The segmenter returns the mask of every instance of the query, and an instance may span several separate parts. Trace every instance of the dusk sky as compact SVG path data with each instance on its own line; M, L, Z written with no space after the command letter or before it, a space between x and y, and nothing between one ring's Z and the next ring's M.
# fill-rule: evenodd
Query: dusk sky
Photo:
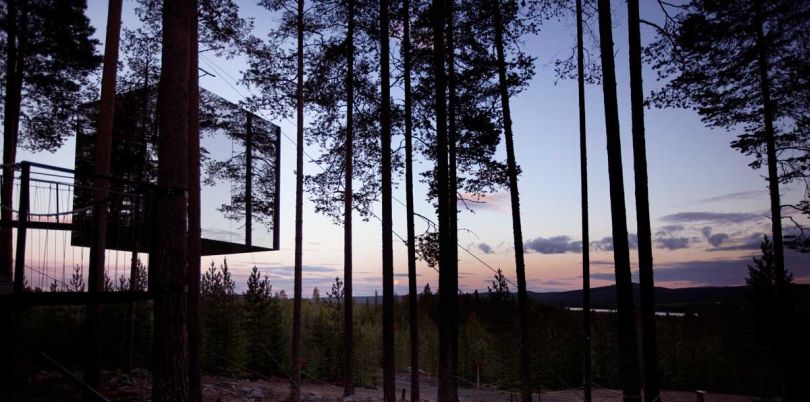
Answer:
M763 171L755 171L748 166L751 159L728 147L736 133L705 128L694 111L648 109L646 119L656 285L666 287L743 285L751 257L757 253L762 234L770 232L768 194ZM528 89L512 100L517 160L521 167L520 188L528 286L531 291L571 290L581 287L581 253L577 95L575 81L556 81L552 60L568 55L574 42L574 20L548 22L538 36L527 39L526 50L537 58L537 72ZM589 158L592 276L593 286L609 285L613 280L607 167L601 86L591 85L586 89ZM509 197L504 189L488 197L486 204L475 205L475 214L462 209L459 220L459 244L493 267L500 267L513 282L515 277ZM243 286L248 270L254 265L268 274L275 290L292 288L294 221L294 143L282 138L281 251L227 256L239 286ZM313 285L327 290L336 276L342 276L342 228L333 224L328 217L317 214L308 199L304 205L304 296L310 295ZM625 15L625 2L615 1L614 31L629 232L635 233L635 218ZM354 231L355 295L368 295L381 288L381 237L379 221L362 222L358 217ZM250 90L234 83L245 63L239 58L224 60L204 52L199 65L217 77L201 77L202 86L236 103ZM459 286L464 291L485 290L493 272L465 251L459 250ZM34 160L71 168L75 143L71 140L55 155L21 152L17 160ZM254 18L257 32L262 34L277 22L253 1L239 1L242 15ZM797 282L810 283L810 258L786 250L786 264ZM395 238L395 285L398 295L407 293L406 247ZM90 0L88 14L97 30L95 36L103 42L107 1ZM418 268L420 288L429 282L435 289L438 273L421 262ZM641 18L658 21L662 13L655 2L642 1ZM405 235L405 207L394 201L394 226L397 233ZM425 186L419 182L416 188L417 211L428 216L432 207L424 200ZM138 23L133 13L134 1L125 1L124 26L133 27ZM798 184L781 190L786 202L800 199L803 189ZM290 138L294 138L294 121L271 118ZM654 71L645 69L645 91L657 88ZM405 202L404 187L401 177L394 197ZM221 262L221 257L204 257L203 266ZM643 26L642 37L649 40L654 32ZM307 163L306 173L316 173L319 167ZM417 233L426 228L417 218ZM319 149L308 148L309 155L318 155ZM421 162L416 169L427 170L429 165ZM503 148L498 157L505 159Z

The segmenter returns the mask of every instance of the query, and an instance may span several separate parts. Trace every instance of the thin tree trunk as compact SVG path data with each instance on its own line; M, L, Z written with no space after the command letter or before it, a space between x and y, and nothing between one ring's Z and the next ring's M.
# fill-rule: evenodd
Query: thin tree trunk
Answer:
M2 208L0 216L4 222L12 220L14 171L13 166L16 161L16 156L22 92L23 68L24 57L20 56L20 40L23 35L19 35L20 24L18 22L18 15L21 10L25 10L26 1L20 3L16 0L8 0L7 9L6 34L6 74L4 107L3 174L2 188L0 194ZM13 228L4 226L0 230L0 265L0 285L6 282L9 292L13 275Z
M144 181L147 150L147 140L149 137L150 107L150 82L149 78L150 58L146 56L145 61L143 89L142 99L143 98L141 122L142 126L142 138L140 151L142 156L138 163L136 181L140 182ZM144 224L144 219L140 212L140 208L145 208L145 199L141 198L135 207L136 209L134 228L132 235L134 247L131 258L130 273L130 291L143 291L147 289L138 288L138 283L132 278L138 278L139 272L139 263L140 241ZM127 371L132 370L134 357L134 343L136 316L136 306L134 300L128 302L128 335L126 347L127 351L127 361L125 365Z
M411 386L411 401L420 401L419 370L418 308L418 294L416 276L416 251L414 213L413 164L413 140L411 69L410 14L410 0L403 0L403 30L402 49L404 77L405 149L406 179L405 177L406 194L407 254L409 286L409 318L410 340Z
M789 301L784 256L781 206L774 123L774 114L770 91L768 52L764 30L764 19L762 15L763 2L759 0L756 4L757 22L756 45L758 56L758 64L762 101L768 169L768 183L770 199L774 261L776 272L776 291L778 328L776 333L783 334L785 339L776 343L777 360L780 365L780 371L782 383L782 401L795 401L797 396L794 373L796 372L790 350L793 344L792 325L793 307Z
M94 211L93 218L95 227L90 255L88 286L88 290L91 295L104 290L104 272L107 236L107 221L109 200L110 174L113 123L115 111L116 85L122 9L122 0L109 0L103 69L102 76L100 109L97 132L95 140L93 190ZM90 386L95 388L99 385L100 361L98 342L87 341L85 359L85 380ZM99 317L102 307L91 298L91 302L86 307L87 340L99 339Z
M450 240L450 254L448 279L452 278L453 282L449 284L452 290L452 298L451 306L455 306L454 313L448 317L450 321L450 341L452 361L452 372L455 377L458 372L458 319L457 315L458 297L458 219L457 196L458 187L457 168L457 116L458 102L456 86L454 33L454 0L447 0L447 16L446 35L447 47L446 51L447 61L448 105L448 164L449 188L448 193Z
M252 247L252 234L253 230L252 226L253 216L253 200L252 196L253 192L253 115L249 110L246 114L245 129L245 214L245 244Z
M504 30L499 0L493 0L494 27L498 69L500 97L501 97L503 126L507 157L507 164L511 201L516 270L518 285L518 296L520 328L520 335L521 377L522 381L521 398L522 402L532 402L532 393L530 363L530 351L528 302L521 221L518 182L509 99L509 92L507 80L505 55L503 39Z
M165 0L163 8L163 38L162 61L158 101L158 115L160 132L158 148L158 185L154 210L155 224L152 252L150 256L150 288L156 292L154 303L153 362L154 360L152 399L156 402L186 402L189 398L189 391L186 282L187 266L187 218L188 154L190 37L189 33L191 8L189 0Z
M302 236L303 226L303 192L304 122L304 101L303 96L304 74L304 0L298 0L296 21L297 27L297 70L296 93L296 116L297 120L296 129L297 134L296 139L297 143L296 150L296 186L295 219L294 274L294 303L292 337L292 375L291 392L293 402L301 402L301 324L302 302L302 254L303 240Z
M381 170L382 184L381 188L382 202L382 261L383 293L383 394L385 402L395 402L396 398L395 369L395 342L393 269L392 177L391 146L390 84L389 59L389 7L388 0L380 0L380 69L381 99Z
M607 144L613 240L618 316L620 367L624 401L640 401L639 368L630 264L628 236L625 205L620 138L613 45L610 0L598 0L600 43Z
M583 318L582 325L583 347L583 389L585 402L590 402L592 398L591 349L591 305L590 282L589 227L588 184L587 159L587 145L585 95L584 60L583 17L582 0L576 0L577 38L577 65L580 148L581 194L582 236L582 267L583 289Z
M432 0L432 7L434 54L434 70L436 98L436 153L437 173L436 177L437 185L439 236L439 335L438 402L458 402L456 377L453 368L453 348L450 342L455 331L451 326L457 311L456 278L453 273L452 249L453 247L450 224L450 198L448 168L447 110L446 97L447 82L446 73L446 53L444 36L447 17L446 0Z
M654 288L652 244L645 135L643 82L642 71L639 6L638 0L628 0L628 19L629 55L633 145L635 189L638 241L641 316L642 324L642 349L644 388L644 402L652 402L659 399L657 345Z
M344 223L344 351L345 360L344 377L344 396L354 395L353 356L353 270L352 262L353 258L352 225L353 203L353 121L354 99L354 52L355 0L347 0L347 52L346 97L347 106L346 116L345 160Z
M191 13L190 18L189 80L188 139L188 170L189 174L188 187L188 247L187 264L188 286L188 316L189 398L191 402L202 402L201 377L201 348L199 308L200 298L201 244L201 211L200 170L199 91L198 52L198 0L190 0Z

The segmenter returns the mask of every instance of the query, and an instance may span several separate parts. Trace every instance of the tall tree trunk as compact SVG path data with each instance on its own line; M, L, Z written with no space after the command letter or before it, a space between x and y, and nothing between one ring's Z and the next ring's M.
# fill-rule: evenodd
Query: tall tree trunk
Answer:
M509 90L507 80L504 44L504 30L500 4L500 0L493 0L493 6L494 24L500 94L502 107L502 117L507 156L507 164L511 202L516 271L518 284L518 295L520 330L521 377L522 381L521 398L522 402L531 402L532 398L530 363L530 350L528 302L521 221L518 182L509 98Z
M141 133L142 139L139 151L143 157L138 161L137 174L134 179L138 182L144 181L147 150L147 140L150 135L150 99L151 93L149 76L150 58L146 57L145 64L142 91L143 91L142 100ZM146 291L132 278L137 278L139 274L139 253L142 252L139 240L144 229L144 216L140 213L141 208L145 208L144 199L141 199L136 206L135 229L132 234L133 248L130 264L130 291ZM128 304L128 325L126 346L127 354L124 370L131 371L134 363L134 345L136 314L136 306L133 298Z
M577 40L577 65L580 148L581 196L582 231L582 267L583 289L583 318L582 325L583 347L583 389L585 402L590 402L592 398L591 349L591 314L589 232L588 181L587 162L587 145L585 95L584 60L583 21L583 15L582 0L576 0Z
M295 219L294 274L294 303L292 337L292 377L291 392L293 402L300 402L301 398L301 324L302 302L302 254L303 240L302 236L303 226L303 192L304 122L304 100L303 96L304 70L304 0L298 0L296 21L297 29L297 69L296 92L296 142L296 186Z
M628 26L630 79L635 189L638 241L640 293L642 332L644 395L645 402L652 402L659 399L657 345L654 288L652 243L645 136L643 82L642 71L639 6L638 0L628 0Z
M620 138L613 45L610 0L598 0L600 44L607 143L613 242L618 314L620 365L624 401L640 401L640 392L639 369L632 285L626 217Z
M344 396L354 395L353 356L353 278L352 274L353 268L352 216L353 212L353 115L354 105L354 52L355 0L347 0L347 13L348 17L346 42L347 46L346 103L347 101L346 118L345 158L344 223L344 355L345 364L344 373Z
M188 143L189 152L188 157L188 170L189 174L188 189L189 198L188 203L188 253L187 257L188 293L188 314L189 398L191 402L202 402L201 379L201 347L199 310L200 298L201 242L200 144L199 111L198 33L198 0L190 0L191 13L190 18L189 78Z
M410 35L410 0L403 0L403 27L402 50L404 77L405 151L406 176L405 180L406 192L406 207L408 282L409 290L409 319L410 341L411 385L410 401L420 401L419 368L418 293L416 275L416 252L414 210L413 168L413 135L411 74L412 62Z
M393 226L392 219L392 173L391 150L391 135L389 49L389 7L388 0L380 0L380 73L381 95L381 170L382 184L381 188L382 200L382 257L383 301L383 384L384 401L389 402L395 402L396 398L395 369L395 344L394 333L395 329L394 316L393 242L392 235Z
M112 137L116 98L116 87L122 8L122 0L109 0L103 69L102 76L100 110L97 131L95 139L93 190L94 212L93 218L95 227L90 254L88 290L91 295L104 290L104 272L107 236L107 219L108 215ZM100 356L97 342L88 342L85 357L85 381L94 388L99 385L100 365ZM88 339L96 339L100 338L99 327L99 317L102 307L91 298L91 302L86 306L86 327Z
M150 257L150 288L156 292L154 303L153 359L154 363L152 399L156 402L184 402L188 400L188 360L186 275L187 271L187 188L189 179L188 168L188 137L190 25L190 0L165 0L163 7L163 38L162 61L158 101L158 115L160 131L158 149L158 186L156 195L153 245Z
M451 331L450 340L452 363L452 372L455 377L458 372L458 319L457 315L458 295L458 222L457 194L458 188L457 165L457 140L458 136L457 123L458 100L457 93L455 65L454 24L454 0L447 0L447 16L446 35L447 47L446 51L447 61L448 105L448 182L449 188L448 193L450 240L450 248L449 267L451 271L448 275L448 279L452 279L451 287L453 300L451 304L455 310L454 314L448 317Z
M0 190L0 216L3 222L8 222L12 219L14 171L13 165L16 161L16 155L23 75L23 60L20 42L26 36L18 31L25 30L25 24L18 24L18 13L26 8L26 1L8 0L6 8L7 15L6 24L6 72L3 126L4 132L3 144L2 186ZM13 228L4 226L0 230L0 293L11 293L16 287L13 281ZM16 326L13 321L17 319L13 314L13 309L0 305L0 354L2 358L13 357L16 353L11 341L14 337L12 329ZM9 397L13 391L11 385L16 385L19 379L17 365L0 363L0 397Z
M437 171L436 178L437 183L439 242L439 335L438 402L458 402L457 385L453 364L451 340L454 330L451 323L457 313L455 279L452 270L452 241L449 214L450 203L448 169L447 107L446 98L447 81L446 74L445 26L447 19L446 0L432 0L432 14L434 59L433 63L435 84L436 154Z
M252 236L253 230L252 226L253 216L253 140L253 114L249 110L246 114L245 129L245 214L245 244L252 247Z
M791 326L793 311L788 295L788 284L785 279L786 271L784 257L781 204L779 189L779 177L777 160L773 105L771 100L770 87L768 52L764 29L763 4L761 0L756 2L756 17L757 21L756 44L761 95L766 144L768 171L768 179L774 258L774 264L776 271L776 292L777 310L776 314L778 324L777 333L782 334L784 338L776 343L777 360L780 366L780 374L782 382L782 401L795 401L798 395L794 383L796 370L790 350L793 344L794 339Z
M21 54L21 38L25 37L19 33L22 25L18 23L18 15L25 12L27 1L8 0L7 7L6 36L6 74L4 107L3 174L2 188L0 192L0 201L2 208L0 216L4 222L12 220L14 171L13 166L16 160L22 92L24 58ZM0 230L0 265L0 285L7 288L2 290L10 291L13 274L13 228L3 226Z

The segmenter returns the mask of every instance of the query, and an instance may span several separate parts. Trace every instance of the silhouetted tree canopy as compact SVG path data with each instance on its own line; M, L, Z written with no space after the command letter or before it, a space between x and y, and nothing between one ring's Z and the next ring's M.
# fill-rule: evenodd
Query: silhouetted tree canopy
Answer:
M757 35L762 30L774 124L780 179L782 184L798 181L809 190L807 179L810 174L810 40L810 2L789 0L762 1L758 0L693 0L676 8L674 15L667 15L665 25L659 28L659 37L646 51L665 86L651 94L649 102L658 107L673 107L694 109L707 126L721 128L738 133L731 145L735 149L753 157L752 168L761 168L765 162L765 126ZM806 196L792 207L806 215L810 214L810 192L806 191ZM792 242L794 247L806 242L806 237L801 236ZM666 6L665 10L673 11L672 6Z
M92 76L101 63L101 57L95 52L99 42L91 37L95 31L86 15L87 2L83 0L29 0L25 1L14 1L16 8L15 18L9 15L10 4L5 4L0 10L0 41L4 45L0 49L0 57L3 61L0 77L5 82L9 79L20 79L22 86L21 96L17 101L20 107L19 130L22 145L32 150L55 150L73 133L72 123L80 105L95 95ZM17 50L17 66L7 66L8 50L13 46ZM9 30L16 30L16 39L13 43L9 42ZM14 101L13 93L4 93L6 101ZM19 134L8 132L4 135L15 135ZM13 115L4 118L14 120Z

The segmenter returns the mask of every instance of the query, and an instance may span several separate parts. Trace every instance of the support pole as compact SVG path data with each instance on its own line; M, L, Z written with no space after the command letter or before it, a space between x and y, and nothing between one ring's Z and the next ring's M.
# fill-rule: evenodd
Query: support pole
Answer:
M20 164L21 168L20 190L18 220L19 224L17 234L16 255L14 281L14 292L18 294L24 292L25 280L24 271L27 224L30 205L30 166L27 161Z

